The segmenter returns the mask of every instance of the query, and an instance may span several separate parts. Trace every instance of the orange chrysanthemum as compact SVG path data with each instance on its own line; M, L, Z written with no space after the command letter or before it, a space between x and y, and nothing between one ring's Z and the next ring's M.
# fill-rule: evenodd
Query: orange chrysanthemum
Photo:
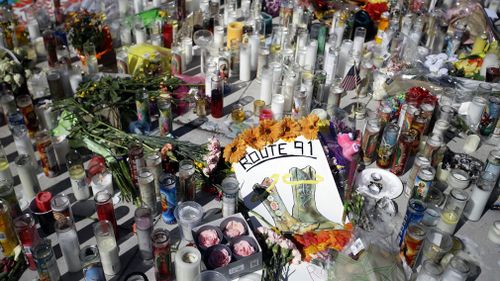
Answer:
M266 144L266 142L261 136L257 127L256 128L252 128L248 129L241 134L240 137L246 144L255 149L258 150L262 149Z
M317 115L313 114L301 119L299 122L302 129L302 135L307 139L312 140L317 138L317 136L319 125L319 119Z
M246 152L246 146L245 142L241 139L237 138L233 140L233 142L226 146L224 150L224 155L223 155L226 162L233 163L237 162L242 158L243 158Z
M300 127L298 123L294 120L289 117L286 117L280 121L278 125L280 125L280 138L288 142L294 139L298 136L300 135Z
M280 132L279 127L275 121L271 120L264 120L260 122L258 129L259 133L262 138L266 140L267 143L271 144L278 140L280 135Z

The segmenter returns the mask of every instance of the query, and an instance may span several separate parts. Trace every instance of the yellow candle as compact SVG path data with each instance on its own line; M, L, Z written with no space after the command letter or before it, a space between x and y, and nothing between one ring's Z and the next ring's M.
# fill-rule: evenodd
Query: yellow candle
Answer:
M228 24L227 31L227 44L228 48L231 48L231 41L234 40L241 42L242 37L243 33L243 23L239 22L232 22Z

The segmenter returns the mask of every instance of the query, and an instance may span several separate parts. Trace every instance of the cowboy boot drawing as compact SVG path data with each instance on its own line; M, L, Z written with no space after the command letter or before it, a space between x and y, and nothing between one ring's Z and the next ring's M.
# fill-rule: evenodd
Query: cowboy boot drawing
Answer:
M320 223L319 229L328 228L341 228L341 225L335 223L330 221L320 213L317 209L315 198L316 184L305 183L293 184L295 182L310 180L316 180L316 171L310 166L301 169L294 167L290 169L290 180L292 183L292 188L294 199L294 205L292 211L292 216L301 222L314 223Z
M268 192L267 189L273 182L273 180L267 177L259 184L255 184L253 187L255 193L257 197L256 200L261 201L274 220L275 226L282 231L286 232L290 232L299 233L312 230L317 229L318 225L317 223L301 223L296 219L291 216L284 203L281 197L277 192L276 187Z

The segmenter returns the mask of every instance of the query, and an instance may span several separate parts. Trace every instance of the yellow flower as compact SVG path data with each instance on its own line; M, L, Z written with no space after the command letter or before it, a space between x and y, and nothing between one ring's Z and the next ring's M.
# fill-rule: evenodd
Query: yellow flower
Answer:
M298 136L300 135L300 127L298 123L290 117L286 117L280 121L278 125L280 132L280 133L279 137L284 140L288 142L294 139Z
M279 139L280 133L279 127L274 120L264 120L260 122L258 129L260 135L266 140L268 144L272 144L273 143Z
M312 140L317 138L319 119L315 114L313 114L301 119L299 123L302 129L302 135L307 139Z
M244 141L239 138L235 138L232 143L226 146L224 150L224 155L223 155L226 162L233 163L238 162L245 155L246 151L246 145Z
M258 128L250 128L243 132L240 136L240 137L246 144L255 149L258 150L262 149L266 144L266 142L261 136Z

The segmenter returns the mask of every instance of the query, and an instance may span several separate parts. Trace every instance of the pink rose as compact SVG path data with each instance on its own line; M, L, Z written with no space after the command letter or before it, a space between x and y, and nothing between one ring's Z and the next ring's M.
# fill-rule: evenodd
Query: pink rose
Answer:
M229 253L226 249L219 249L221 250L216 250L211 253L208 261L211 266L215 268L221 267L225 266L230 263L231 259L231 257Z
M234 244L233 247L233 252L237 255L242 257L246 257L251 255L256 252L255 251L254 247L251 246L250 243L244 240L240 240L240 241Z
M202 246L206 248L216 245L220 243L220 239L216 231L212 229L207 229L203 231L198 235L198 243Z

